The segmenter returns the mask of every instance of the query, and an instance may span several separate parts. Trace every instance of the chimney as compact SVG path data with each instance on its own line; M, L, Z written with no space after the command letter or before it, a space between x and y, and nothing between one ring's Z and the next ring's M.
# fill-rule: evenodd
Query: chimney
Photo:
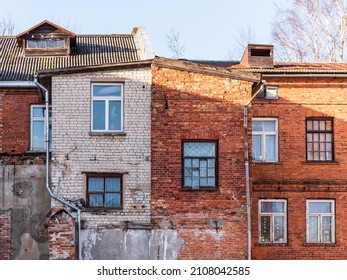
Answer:
M134 37L135 43L140 55L140 59L143 60L153 59L154 58L154 54L150 40L147 32L146 27L142 26L133 28L131 33Z
M241 65L250 68L273 68L274 66L273 53L273 45L264 45L252 44L248 44L247 48L246 49L240 62Z

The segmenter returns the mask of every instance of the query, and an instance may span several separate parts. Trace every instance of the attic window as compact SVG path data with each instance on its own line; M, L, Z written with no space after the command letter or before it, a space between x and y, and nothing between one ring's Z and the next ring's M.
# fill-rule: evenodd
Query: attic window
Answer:
M271 53L270 49L250 49L251 55L251 56L266 57L270 57Z
M28 40L27 43L27 48L64 48L65 46L65 40L63 39L53 39L55 40L49 39L50 40L45 39L47 40Z

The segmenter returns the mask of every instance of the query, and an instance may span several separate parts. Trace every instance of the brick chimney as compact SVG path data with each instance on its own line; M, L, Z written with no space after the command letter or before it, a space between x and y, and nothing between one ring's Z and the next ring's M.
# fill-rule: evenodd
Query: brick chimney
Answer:
M246 49L240 62L240 65L250 68L273 68L274 66L273 53L273 45L264 45L252 44L248 44L247 48Z

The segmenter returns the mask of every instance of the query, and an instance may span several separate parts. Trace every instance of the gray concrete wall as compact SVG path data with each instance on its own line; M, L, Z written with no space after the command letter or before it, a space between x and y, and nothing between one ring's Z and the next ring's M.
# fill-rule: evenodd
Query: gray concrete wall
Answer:
M136 229L130 229L126 230L122 229L86 229L81 232L82 258L86 260L173 260L177 259L180 250L183 244L183 240L179 238L176 230L158 230Z
M43 226L44 219L50 209L51 198L45 188L45 165L0 165L1 170L0 175L0 210L11 210L12 214L11 236L12 254L12 259L24 259L29 260L48 259L48 238Z

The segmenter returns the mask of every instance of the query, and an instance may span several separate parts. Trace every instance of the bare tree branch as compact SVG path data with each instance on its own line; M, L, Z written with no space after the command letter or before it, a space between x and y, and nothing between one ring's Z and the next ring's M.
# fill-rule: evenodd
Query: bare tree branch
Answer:
M180 34L174 30L172 29L167 35L167 42L168 48L172 55L172 57L178 59L183 57L185 52L185 46L181 44L180 39Z
M276 47L276 59L291 61L311 61L340 62L344 61L347 48L346 44L347 28L347 0L292 0L292 6L289 8L281 8L277 6L277 13L275 22L273 23L272 32L273 40Z
M232 48L228 50L228 52L226 56L226 59L231 60L240 60L247 45L253 42L255 42L255 32L251 29L250 25L245 28L238 28L236 36L234 36L233 40L234 42Z
M0 19L0 36L5 36L14 35L15 30L16 28L16 24L12 19L11 15L10 15L6 18L4 17Z

